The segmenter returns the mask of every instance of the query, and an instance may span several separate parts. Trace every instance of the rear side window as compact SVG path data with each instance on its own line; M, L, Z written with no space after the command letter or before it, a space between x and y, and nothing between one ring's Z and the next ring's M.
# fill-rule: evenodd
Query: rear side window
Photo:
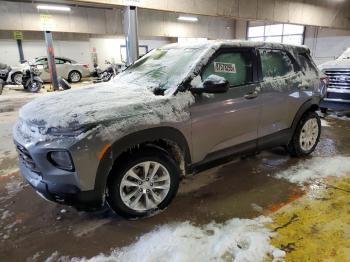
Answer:
M316 68L311 60L311 59L308 54L304 53L299 53L298 56L300 64L301 70L307 74L308 75L313 76L317 76L318 74L318 72Z
M263 79L277 77L282 77L294 72L294 68L293 63L286 52L279 50L261 49L263 50L259 50L261 61Z
M47 64L47 58L44 58L36 60L35 64L38 65L42 65Z
M253 74L252 57L251 52L247 51L234 51L232 52L228 52L222 53L218 55L209 63L205 69L202 74L202 79L204 80L210 75L214 74L225 78L229 82L230 86L238 86L254 82L253 81Z

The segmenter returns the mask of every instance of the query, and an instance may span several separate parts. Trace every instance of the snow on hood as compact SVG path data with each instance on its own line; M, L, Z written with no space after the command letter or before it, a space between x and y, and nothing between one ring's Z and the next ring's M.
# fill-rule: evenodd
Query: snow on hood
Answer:
M350 48L349 48L341 54L337 59L323 63L324 64L319 65L319 69L321 70L326 69L331 69L346 68L350 68Z
M113 125L113 129L118 129L121 125L124 129L131 125L148 124L158 124L162 122L172 122L183 121L189 117L189 111L184 109L194 102L194 98L190 92L180 93L176 95L156 96L150 89L132 84L120 82L113 80L107 83L98 84L84 89L71 90L53 94L46 95L32 101L21 108L19 113L20 121L25 124L20 126L22 133L28 134L28 126L34 125L40 127L40 133L44 134L50 131L51 128L78 128L83 126L94 125L104 123L105 127ZM41 136L40 140L46 139Z

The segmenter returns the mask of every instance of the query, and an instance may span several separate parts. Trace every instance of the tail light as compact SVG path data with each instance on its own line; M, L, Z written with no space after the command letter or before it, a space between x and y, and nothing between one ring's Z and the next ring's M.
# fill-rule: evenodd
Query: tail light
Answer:
M85 64L84 63L83 67L88 69L89 67L89 65Z

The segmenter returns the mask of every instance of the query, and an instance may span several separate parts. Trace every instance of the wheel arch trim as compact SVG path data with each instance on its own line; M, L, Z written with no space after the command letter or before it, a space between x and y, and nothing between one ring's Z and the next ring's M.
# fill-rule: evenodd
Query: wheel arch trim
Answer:
M128 150L136 147L141 144L155 142L161 140L168 140L173 142L177 144L183 151L186 164L191 164L191 158L189 146L186 138L182 132L175 128L171 127L155 127L130 134L118 140L112 144L105 153L98 166L97 172L96 173L94 189L99 194L103 196L105 191L108 175L113 167L114 163L122 154Z

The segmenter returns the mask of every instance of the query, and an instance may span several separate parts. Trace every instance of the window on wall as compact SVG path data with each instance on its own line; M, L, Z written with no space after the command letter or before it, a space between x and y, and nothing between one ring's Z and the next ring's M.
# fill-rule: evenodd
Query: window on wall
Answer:
M248 40L255 41L264 41L299 45L303 44L303 40L304 32L305 27L300 25L286 24L272 24L274 25L254 26L249 25L248 30Z

